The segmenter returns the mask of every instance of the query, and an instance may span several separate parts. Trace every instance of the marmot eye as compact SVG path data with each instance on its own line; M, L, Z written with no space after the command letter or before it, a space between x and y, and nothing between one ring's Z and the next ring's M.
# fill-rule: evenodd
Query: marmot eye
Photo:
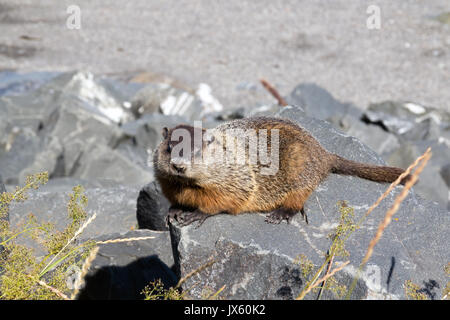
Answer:
M169 143L167 147L167 151L169 154L172 150L172 147Z

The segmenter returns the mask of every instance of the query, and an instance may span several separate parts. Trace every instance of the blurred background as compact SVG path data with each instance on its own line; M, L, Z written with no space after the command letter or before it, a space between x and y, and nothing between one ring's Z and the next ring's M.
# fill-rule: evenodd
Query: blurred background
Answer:
M124 1L101 0L94 1L4 0L0 2L0 69L27 71L61 71L86 69L96 74L112 75L145 71L156 77L170 77L194 88L200 82L207 82L220 102L228 108L267 102L268 95L258 84L258 78L264 77L273 83L281 93L288 94L300 82L313 82L323 87L341 101L350 101L364 109L372 102L404 99L450 111L450 49L449 16L450 6L448 0L364 1L303 1L299 0L269 1L145 0ZM70 29L65 25L70 16L66 9L71 5L79 6L81 15L81 29ZM380 29L367 29L367 21L370 16L366 11L371 4L380 7Z

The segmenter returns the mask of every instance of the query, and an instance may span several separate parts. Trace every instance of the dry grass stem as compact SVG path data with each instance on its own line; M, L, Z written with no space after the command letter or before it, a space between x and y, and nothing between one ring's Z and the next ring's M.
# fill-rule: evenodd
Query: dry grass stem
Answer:
M288 104L286 101L273 86L264 79L260 79L261 84L262 84L271 95L277 100L279 105L282 106L287 106Z
M349 261L347 261L343 263L338 267L337 267L327 274L321 278L317 279L312 285L301 293L296 299L296 300L300 300L304 298L308 292L310 292L313 288L317 287L320 283L324 282L331 277L336 273L341 270L347 265L351 262Z
M430 153L431 149L432 148L428 148L424 154L416 159L386 190L377 200L368 210L364 218L365 218L380 204L383 199L387 197L394 188L398 185L399 185L403 178L404 178L409 175L413 168L415 168L419 163L421 161Z
M215 293L208 297L207 298L206 300L212 300L216 299L219 294L226 288L226 285L223 285L220 289L215 292Z
M184 277L180 279L175 288L176 289L180 288L181 285L187 280L194 275L200 272L210 266L216 262L215 260L212 260L210 261L196 269L192 271Z
M147 236L145 237L138 237L130 238L114 239L102 241L97 241L96 244L107 244L124 242L135 241L145 240L149 239L153 239L156 237L152 236Z
M65 250L67 246L77 238L85 229L96 217L96 213L94 213L75 233L74 235L65 245L50 261L43 270L47 270L47 269L53 262L59 254Z
M90 253L89 255L84 262L79 276L75 284L75 289L71 297L73 301L74 300L78 294L79 290L83 284L84 282L84 277L87 275L89 268L96 257L99 249L98 245L97 247L93 248Z
M333 262L334 262L334 256L335 255L331 256L330 261L329 261L327 270L325 274L325 276L329 274L331 270ZM319 301L322 294L324 288L326 284L326 280L324 280L318 296L318 299Z
M40 285L43 287L44 287L51 291L57 295L61 298L65 300L70 300L70 298L59 290L51 286L50 286L43 281L41 280L36 279L33 277L29 275L27 276L29 277L35 281Z
M397 212L402 202L406 197L408 195L409 191L418 179L419 174L421 173L431 156L430 147L424 154L424 155L418 158L422 161L417 167L412 175L410 180L406 184L402 191L396 198L391 208L387 211L383 220L380 224L374 237L371 241L368 248L365 256L362 262L362 265L365 265L370 258L373 252L374 247L381 237L385 228L389 225L392 220L392 216Z

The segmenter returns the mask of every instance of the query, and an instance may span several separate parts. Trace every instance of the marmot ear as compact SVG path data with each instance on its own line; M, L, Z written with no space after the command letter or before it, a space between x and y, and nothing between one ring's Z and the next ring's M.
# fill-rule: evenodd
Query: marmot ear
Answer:
M168 135L168 129L169 128L165 127L162 129L162 133L163 139L167 139Z
M214 142L215 138L216 137L212 134L206 131L206 133L204 137L205 142L209 145L210 144L213 142Z

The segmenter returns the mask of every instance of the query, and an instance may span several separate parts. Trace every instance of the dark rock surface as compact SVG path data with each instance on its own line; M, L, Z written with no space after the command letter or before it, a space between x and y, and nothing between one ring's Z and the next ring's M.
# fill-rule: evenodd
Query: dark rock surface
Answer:
M1 174L0 177L0 194L6 191L6 190Z
M331 175L309 198L305 206L309 221L308 226L298 214L291 224L270 225L264 222L264 217L259 214L244 214L239 216L221 215L208 219L197 230L195 224L182 228L172 225L171 230L181 277L212 259L218 262L183 284L187 288L195 282L201 282L191 292L194 298L200 298L205 285L214 292L226 284L223 296L229 299L280 299L296 297L306 283L297 257L303 254L317 266L321 265L332 241L327 237L338 225L340 217L337 201L344 201L354 209L354 222L358 221L367 210L385 190L388 185L371 182L354 177ZM427 289L430 283L437 284L427 291L429 298L439 298L447 280L444 269L450 258L445 239L446 230L450 222L448 213L436 205L420 199L412 192L405 200L378 244L372 257L366 267L352 297L356 299L405 299L404 281L410 280ZM379 164L385 163L382 159L355 138L339 133L326 122L304 116L294 108L288 107L280 112L279 116L292 119L308 130L329 150L353 160ZM336 257L336 262L348 259L352 262L342 270L337 277L338 283L345 285L349 288L358 267L377 228L401 187L397 187L370 215L361 228L352 234L345 245L350 257ZM314 299L317 294L309 293L306 298ZM328 298L337 298L333 293L327 292Z
M323 120L327 120L336 115L341 115L350 114L358 118L362 111L350 103L343 103L337 100L326 90L313 83L305 83L297 86L287 98L287 101L290 105L301 106L310 117L312 117Z
M151 239L137 240L104 244L100 245L97 255L90 266L89 271L85 279L85 285L79 292L78 299L83 300L120 300L143 299L142 290L151 283L160 279L166 289L175 286L178 280L173 270L174 262L171 252L169 233L144 230L138 230L120 234L112 234L94 239L100 241L142 237L152 237Z
M140 190L137 200L137 205L136 216L139 229L148 229L158 231L167 231L168 229L166 222L167 213L169 209L170 204L166 198L162 194L159 186L156 182L152 182L144 187Z
M84 240L118 232L122 233L136 228L136 202L139 192L139 188L128 187L124 186L115 186L107 187L103 186L101 187L85 188L85 194L88 199L88 204L86 209L90 216L96 213L96 218L87 227L80 237L80 239ZM69 195L72 191L73 185L68 181L64 181L59 184L55 180L50 187L35 191L30 191L28 200L24 202L11 204L9 212L11 226L15 227L26 221L26 217L31 213L36 217L38 221L54 223L57 229L61 230L67 225L70 220L67 212L67 204L69 200ZM29 245L34 245L28 239L19 237L19 240ZM43 254L42 248L34 247L37 256Z

